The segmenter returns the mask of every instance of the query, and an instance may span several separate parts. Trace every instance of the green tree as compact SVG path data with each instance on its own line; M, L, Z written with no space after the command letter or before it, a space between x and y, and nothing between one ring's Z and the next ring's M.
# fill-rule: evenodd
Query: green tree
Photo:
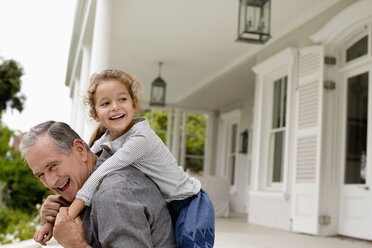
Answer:
M182 135L184 127L186 130L186 151L184 164L186 169L190 169L193 173L200 173L203 171L205 150L204 150L206 139L205 134L206 136L207 115L203 114L195 113L187 113L187 120L186 127L180 126L180 134ZM148 109L140 113L140 116L144 116L148 119L150 123L152 128L161 139L166 143L167 128L168 122L168 111L164 110Z
M186 150L185 168L190 169L192 172L199 173L203 171L204 160L204 156L205 136L206 132L207 116L203 114L189 113L187 118L186 131L187 135Z
M26 164L21 155L15 148L10 145L14 132L2 125L0 121L0 189L2 189L1 195L4 197L0 203L0 243L5 243L17 240L30 239L35 231L38 220L37 216L38 212L37 206L41 204L43 200L52 192L46 188L34 177L32 172Z
M164 144L165 143L166 143L167 126L168 118L168 111L160 110L150 110L148 109L141 112L140 116L145 116L148 120L150 123L151 127L162 140Z
M22 112L26 97L20 93L21 89L21 78L23 74L23 69L15 60L4 60L0 58L0 153L0 243L6 243L14 241L32 238L34 232L37 224L39 223L38 212L37 208L46 196L52 192L44 187L33 175L32 171L28 167L18 151L11 145L11 141L14 136L14 132L2 124L1 119L1 115L7 108L14 109Z
M0 67L0 116L1 118L1 113L9 107L12 109L17 109L20 113L23 109L23 105L25 101L26 97L20 93L21 87L21 82L22 84L21 78L23 74L23 68L15 60L9 59L11 60L2 60Z
M31 214L35 209L36 205L42 202L45 197L52 192L46 188L34 177L32 172L27 165L19 153L14 148L9 146L10 140L13 135L12 131L6 127L2 127L0 123L0 181L2 184L4 201L7 206L13 209L18 209Z

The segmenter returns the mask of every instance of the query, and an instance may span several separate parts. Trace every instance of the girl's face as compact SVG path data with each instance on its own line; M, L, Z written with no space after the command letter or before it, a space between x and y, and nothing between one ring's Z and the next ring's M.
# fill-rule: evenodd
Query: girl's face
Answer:
M93 118L98 122L99 122L110 131L112 138L115 139L119 137L128 131L132 127L134 115L137 109L136 103L135 103L130 95L126 86L122 83L118 81L113 79L114 80L101 81L97 87L94 95L96 116Z

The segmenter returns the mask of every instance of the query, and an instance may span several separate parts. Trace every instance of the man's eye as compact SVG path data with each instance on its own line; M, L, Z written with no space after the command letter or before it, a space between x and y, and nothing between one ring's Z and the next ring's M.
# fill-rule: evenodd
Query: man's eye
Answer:
M57 165L56 163L54 164L49 165L48 170L48 171L52 171Z
M36 178L41 179L44 175L44 173L41 173L37 175L36 174Z

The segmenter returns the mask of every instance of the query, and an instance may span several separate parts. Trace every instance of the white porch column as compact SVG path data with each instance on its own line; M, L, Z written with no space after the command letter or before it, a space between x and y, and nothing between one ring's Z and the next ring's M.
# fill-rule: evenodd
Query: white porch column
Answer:
M90 75L96 72L100 72L101 70L109 68L110 64L111 54L111 43L113 23L114 6L115 0L97 0L93 39L92 44L92 49L90 69Z
M180 139L179 141L180 135L180 116L181 110L177 108L176 107L174 114L174 124L173 128L172 147L172 152L177 161L180 166L179 153L179 147Z
M85 142L88 142L91 134L92 134L94 127L95 129L96 122L89 117L89 106L84 103L82 99L87 96L87 91L89 87L90 81L90 70L91 56L90 49L84 46L82 48L82 63L80 79L80 107L80 118L79 122L81 125L81 130L80 134L82 138L83 138Z
M252 152L251 175L251 191L259 191L260 166L260 161L261 139L262 119L261 114L262 116L262 106L263 84L263 80L261 75L259 75L255 82L254 113L252 139Z
M166 138L167 136L166 142L166 146L170 148L172 143L172 141L171 143L173 137L171 137L172 129L172 120L173 122L172 113L172 109L170 109L169 111L168 109L167 125L167 131Z

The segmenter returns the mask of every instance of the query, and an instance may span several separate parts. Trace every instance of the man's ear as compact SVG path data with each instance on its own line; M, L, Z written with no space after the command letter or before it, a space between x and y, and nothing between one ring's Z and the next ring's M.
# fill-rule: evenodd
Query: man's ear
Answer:
M88 152L85 146L83 141L79 139L75 139L73 142L72 151L77 153L78 155L82 157L83 160L87 159L87 156Z

